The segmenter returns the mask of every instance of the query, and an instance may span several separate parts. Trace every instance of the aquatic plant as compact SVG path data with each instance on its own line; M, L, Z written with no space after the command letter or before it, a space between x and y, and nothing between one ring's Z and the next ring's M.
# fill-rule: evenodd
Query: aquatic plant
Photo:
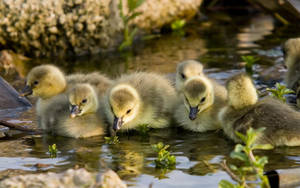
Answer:
M256 62L260 60L260 58L252 56L241 56L242 60L246 63L245 68L246 72L251 75L253 74L253 66Z
M158 143L151 146L156 153L157 151L157 159L153 162L155 162L156 168L163 169L171 169L175 168L176 161L176 157L173 155L171 155L169 151L166 150L169 148L169 145L165 145L161 142Z
M123 11L123 1L121 0L119 2L118 8L119 8L121 18L124 25L123 36L123 41L119 47L119 51L123 51L126 48L131 46L133 42L135 36L138 30L138 28L134 26L132 28L129 24L129 22L141 14L143 14L141 12L137 12L136 9L137 8L145 1L143 0L127 0L128 9L128 13L126 15Z
M184 31L183 29L184 25L185 27L186 21L183 19L178 19L171 23L171 28L174 33L179 35L182 36L186 33Z
M53 144L48 146L48 151L50 155L51 158L55 158L57 155L58 150L57 149L56 144Z
M247 181L249 177L255 177L257 181L252 181L251 184L255 184L263 188L270 187L268 179L264 174L264 167L268 162L267 156L260 157L253 154L253 150L265 150L274 148L269 144L256 144L255 142L259 136L265 128L256 129L250 128L245 135L238 132L236 132L237 136L243 141L244 145L240 144L236 144L234 151L231 152L230 157L239 161L241 165L237 166L232 164L228 167L224 159L222 166L227 173L229 174L232 179L236 181L236 185L226 180L222 180L218 183L220 188L245 188L250 187Z
M294 93L294 91L287 88L286 87L286 86L279 83L276 83L275 88L267 88L267 91L269 91L273 97L274 97L284 102L286 102L286 98L285 95L288 94Z
M137 129L141 135L147 135L150 129L148 125L149 124L143 124L139 125Z
M110 145L114 144L118 144L120 142L118 136L114 136L110 137L104 137L105 141L107 144L112 144Z

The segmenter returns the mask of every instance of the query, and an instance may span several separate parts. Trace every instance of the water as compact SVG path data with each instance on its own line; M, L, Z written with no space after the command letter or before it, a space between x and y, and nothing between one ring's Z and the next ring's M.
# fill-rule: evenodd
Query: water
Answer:
M220 168L219 163L224 159L230 160L228 156L235 145L225 137L221 131L202 133L194 133L174 128L175 129L152 130L147 137L134 133L125 133L120 136L120 143L116 145L107 145L102 137L96 137L85 139L75 139L58 137L18 134L8 139L0 139L0 178L18 174L52 171L59 172L69 168L78 167L84 167L91 171L101 171L100 160L105 162L107 166L116 171L127 184L133 187L148 187L152 182L154 187L216 187L221 179L230 179L228 175ZM50 60L38 59L25 64L17 65L17 69L21 78L34 66L41 63L53 63L61 67L66 73L79 72L87 72L99 70L114 78L123 73L128 73L138 71L152 71L172 75L175 71L177 62L187 59L195 59L200 61L205 65L207 74L222 83L230 76L244 70L241 55L254 55L262 58L256 66L254 77L258 88L262 91L273 85L275 81L282 81L284 70L282 64L282 54L280 50L281 43L287 39L297 35L297 28L282 26L266 15L259 14L250 18L246 16L234 16L227 20L210 19L201 21L195 20L185 29L186 35L184 37L168 34L156 39L138 45L131 54L116 55L115 53L103 56L83 57L70 60L72 63L54 59ZM265 169L282 169L300 166L300 147L283 147L272 150L258 153L269 157L269 163ZM170 152L176 156L177 162L176 169L171 171L163 171L155 169L153 162L156 156L150 145L161 141L170 145ZM27 124L35 126L34 109L21 114L19 120ZM57 158L50 158L48 151L48 145L56 143L59 151ZM20 78L16 81L15 77L7 76L7 80L20 89ZM45 164L41 166L36 164Z

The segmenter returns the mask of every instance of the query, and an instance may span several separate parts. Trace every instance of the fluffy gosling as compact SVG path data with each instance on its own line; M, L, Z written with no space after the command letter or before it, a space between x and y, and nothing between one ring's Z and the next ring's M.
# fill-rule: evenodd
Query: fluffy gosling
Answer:
M186 129L197 132L202 132L219 129L221 126L217 118L220 108L226 104L226 88L218 86L210 80L204 76L195 76L197 77L192 77L185 81L182 90L182 94L180 95L181 101L179 106L175 112L175 118L179 125Z
M95 90L98 96L98 97L102 97L105 93L108 88L110 87L113 82L112 80L111 80L107 77L97 72L92 72L94 73L84 74L78 73L70 75L69 74L66 78L68 85L73 85L79 83L89 83Z
M26 85L23 91L22 95L26 96L31 95L38 97L44 100L48 99L65 91L67 84L64 74L62 73L60 69L55 66L51 65L41 65L34 68L28 73L26 81Z
M196 76L202 76L204 75L203 70L203 65L200 63L194 60L187 60L182 62L177 65L176 73L176 77L175 86L177 91L181 91L183 87L185 81L190 78Z
M52 103L55 103L57 105L61 105L57 101L63 102L59 95L64 93L68 91L74 84L79 83L90 83L97 88L97 92L99 96L103 95L104 91L110 86L111 82L108 78L98 73L94 73L86 75L80 74L71 75L66 77L62 71L57 67L53 65L41 65L32 69L28 74L26 82L26 86L23 90L23 95L25 96L32 95L39 98L36 105L36 109L38 117L38 123L41 129L45 129L48 127L42 123L47 122L42 118L46 118L48 111L52 110L49 106L53 107ZM58 99L55 99L57 95Z
M286 41L283 47L284 56L285 60L285 64L287 68L287 72L285 76L285 81L288 87L288 88L292 89L296 92L297 98L297 105L300 109L300 38L293 38L295 39L290 39Z
M51 133L57 135L76 138L82 138L96 136L105 134L105 127L101 117L100 113L98 113L99 104L97 92L95 90L90 84L77 84L65 95L60 95L60 97L56 97L54 101L49 106L50 110L43 120L45 125L47 125L46 131Z
M244 74L238 74L227 81L228 99L228 105L222 109L219 114L219 118L222 124L222 127L226 135L235 142L241 142L239 138L236 136L235 131L245 134L247 130L251 127L255 129L263 127L266 128L259 138L257 143L270 144L274 146L296 146L300 145L300 114L287 105L278 100L268 97L260 101L259 102L255 87L250 77Z
M105 101L104 113L113 131L135 129L142 124L147 124L153 128L164 128L169 126L174 107L177 101L175 89L171 85L168 80L161 76L153 73L144 73L140 72L129 75L125 75L118 79L116 82L108 92Z

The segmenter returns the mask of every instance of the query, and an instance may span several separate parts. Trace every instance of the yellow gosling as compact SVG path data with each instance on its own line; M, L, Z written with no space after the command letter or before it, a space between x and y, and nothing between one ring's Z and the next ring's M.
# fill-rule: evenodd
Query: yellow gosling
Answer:
M255 129L263 127L267 128L263 132L259 137L257 143L267 144L271 144L274 146L300 146L300 114L284 103L273 98L268 97L260 101L259 102L255 87L250 77L244 74L238 74L227 81L228 99L228 103L226 107L222 108L219 114L219 119L221 122L225 134L235 142L242 142L235 134L236 131L245 134L247 130L251 127Z
M104 113L112 129L116 131L119 130L124 130L135 129L142 124L147 124L153 128L164 128L169 126L174 108L177 100L175 90L171 85L167 79L162 76L152 73L145 73L141 72L129 75L125 75L118 79L116 82L108 92L105 101Z
M32 95L39 98L36 105L36 109L38 117L38 123L40 128L44 129L48 128L43 123L47 121L42 119L46 117L47 113L50 109L49 106L53 107L52 103L59 105L56 100L60 101L61 100L59 95L65 93L77 83L83 83L87 82L95 86L99 96L101 96L105 93L106 89L110 86L111 82L108 78L98 73L94 73L86 75L80 74L76 74L65 77L64 73L57 67L53 65L39 65L41 66L34 67L28 74L26 82L26 86L23 91L23 96ZM55 99L57 95L59 99Z
M99 104L97 92L95 90L90 84L77 84L65 95L63 94L56 97L49 107L48 113L43 115L43 122L47 127L46 131L56 135L67 136L65 137L82 138L96 136L105 134L105 125L99 112Z
M176 110L174 115L176 120L179 125L186 129L197 132L202 132L219 129L221 127L220 123L217 118L220 108L224 106L226 103L227 92L225 88L220 86L216 83L212 83L212 81L203 76L196 76L190 78L184 82L182 93L180 96L181 103Z
M190 78L196 76L204 76L203 69L203 65L200 63L194 60L187 60L182 62L177 65L176 74L176 79L175 83L176 89L177 91L181 91L183 87L185 81Z
M69 74L66 78L68 85L73 85L79 83L88 83L93 86L98 96L101 97L105 94L106 90L110 87L113 82L113 81L104 75L101 74L97 72L92 72L94 73L84 74L78 73L70 75Z

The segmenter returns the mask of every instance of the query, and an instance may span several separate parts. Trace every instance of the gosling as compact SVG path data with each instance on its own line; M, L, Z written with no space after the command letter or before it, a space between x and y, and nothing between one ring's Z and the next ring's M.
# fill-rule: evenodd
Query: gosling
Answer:
M297 105L300 109L300 38L293 38L295 39L290 39L286 41L283 47L284 56L285 62L285 64L287 68L287 72L285 76L285 81L287 85L288 88L292 89L296 92L297 98Z
M97 93L93 87L89 84L76 84L66 95L64 94L58 96L49 106L52 110L48 112L47 116L42 120L46 121L42 124L48 125L46 131L55 135L77 138L83 138L101 135L105 135L105 125L98 110L99 108L99 101Z
M255 129L265 127L265 129L256 142L260 144L270 144L274 146L300 146L300 114L287 105L276 99L268 97L258 102L258 97L256 89L250 77L244 74L238 74L227 81L228 99L228 103L226 107L222 108L219 114L219 118L222 124L222 127L226 135L235 142L239 143L241 140L235 135L235 131L245 134L247 130L251 127Z
M204 76L196 76L190 78L184 82L182 93L180 96L181 102L175 112L175 118L178 124L184 128L196 132L203 132L211 130L215 130L221 128L220 122L218 120L218 113L220 109L226 104L226 89L223 87L214 87L218 84L214 83L210 80Z
M175 85L177 92L180 92L182 89L185 81L190 78L196 76L204 76L203 69L203 65L200 63L194 60L187 60L182 62L177 65Z
M174 108L177 100L175 90L171 85L167 79L159 75L152 73L145 73L141 72L129 75L125 75L118 79L108 92L105 101L104 113L110 126L110 130L114 130L116 132L119 130L126 130L135 129L142 124L148 124L149 127L154 128L164 128L169 126Z
M175 85L177 93L180 94L182 93L184 84L189 78L196 77L204 77L208 79L211 83L215 89L215 90L219 90L220 92L224 92L223 98L227 98L227 92L225 88L221 85L217 83L214 79L209 78L204 74L203 70L203 66L200 62L193 60L187 60L182 62L177 65L176 76L176 80Z
M104 92L110 85L112 81L104 76L98 73L94 73L89 75L78 74L72 75L66 77L60 69L55 66L51 65L41 65L32 69L29 73L27 77L26 85L23 91L22 95L25 96L31 95L35 96L39 98L36 105L36 109L38 117L38 124L41 129L47 129L46 125L42 123L47 121L42 119L46 117L49 110L53 110L49 106L56 100L60 101L61 100L59 95L64 93L68 91L74 84L79 83L89 82L95 86L99 96L102 96ZM56 95L59 99L55 99ZM56 101L55 104L60 105Z
M110 87L113 82L112 80L111 80L107 77L97 72L92 72L94 73L84 74L78 73L70 75L69 74L66 78L68 85L73 85L77 83L88 83L93 86L97 94L100 98L105 94L106 90Z
M53 65L41 65L32 69L29 73L27 77L26 87L24 89L23 95L26 96L31 95L31 94L45 100L62 93L66 91L70 88L75 84L80 83L89 83L94 86L98 94L102 95L108 89L112 82L109 78L96 72L85 75L86 74L73 74L66 77L62 71L57 67Z

